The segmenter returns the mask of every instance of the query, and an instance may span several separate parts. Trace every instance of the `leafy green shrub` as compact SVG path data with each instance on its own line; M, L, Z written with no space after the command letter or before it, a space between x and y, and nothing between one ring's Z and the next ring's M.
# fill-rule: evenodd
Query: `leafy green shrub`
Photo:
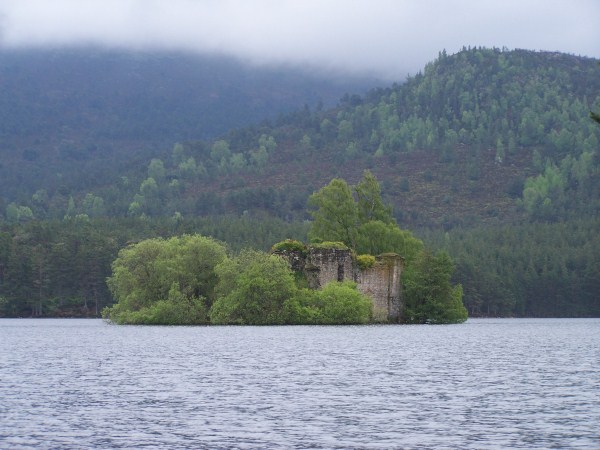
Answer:
M368 254L364 254L362 255L358 255L356 258L356 262L358 266L361 270L364 270L370 268L374 266L376 260L374 256Z
M262 325L272 325L288 323L285 303L296 295L297 289L293 274L286 261L281 257L262 252L250 250L244 250L238 257L226 260L216 267L216 271L219 277L219 282L216 288L217 298L210 311L210 319L213 324Z
M277 243L272 246L271 252L299 252L302 254L306 254L306 245L299 241L291 239L287 239Z
M103 311L103 317L113 322L123 324L127 323L178 324L207 323L206 306L213 298L217 277L214 267L226 258L225 246L211 238L195 235L184 235L167 239L148 239L120 250L118 258L112 263L112 276L107 279L108 286L117 303Z
M289 302L286 306L290 323L300 324L319 325L365 324L371 322L373 305L371 300L357 290L356 283L346 281L328 283L321 291L301 290L295 299Z
M451 277L454 267L450 258L447 254L442 252L436 255L424 250L416 258L412 265L408 265L402 276L403 280L405 305L404 316L404 322L411 323L448 324L461 323L467 320L467 312L462 300L463 291L461 285L452 286Z
M323 324L364 324L370 322L372 315L372 309L373 305L371 300L357 290L356 283L345 281L347 282L336 282L330 283L317 293L322 302L323 320Z
M137 311L127 310L119 306L119 303L112 308L106 308L103 312L104 318L118 324L149 325L196 325L208 323L208 317L204 298L200 297L194 297L188 298L180 292L177 286L173 285L167 300L159 300L146 307L144 307Z

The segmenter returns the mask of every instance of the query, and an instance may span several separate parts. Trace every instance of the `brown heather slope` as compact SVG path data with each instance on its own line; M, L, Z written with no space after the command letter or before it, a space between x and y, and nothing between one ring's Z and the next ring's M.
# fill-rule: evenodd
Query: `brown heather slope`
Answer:
M305 209L308 195L325 185L334 177L342 178L352 185L357 183L368 168L382 184L384 198L394 205L394 212L401 224L413 227L443 226L447 228L459 225L467 226L479 223L492 224L518 221L522 214L517 205L516 197L521 195L523 180L534 173L530 165L530 152L522 152L517 156L510 156L502 163L495 162L495 149L481 151L477 162L473 161L472 152L465 148L456 148L451 162L442 162L438 152L424 150L378 158L367 156L342 163L332 152L295 157L289 154L292 148L281 144L271 165L261 174L249 172L219 177L211 181L197 184L187 193L192 196L209 192L222 199L233 196L242 191L258 193L273 190L299 196L297 210ZM234 206L230 206L229 212L236 214L242 213Z

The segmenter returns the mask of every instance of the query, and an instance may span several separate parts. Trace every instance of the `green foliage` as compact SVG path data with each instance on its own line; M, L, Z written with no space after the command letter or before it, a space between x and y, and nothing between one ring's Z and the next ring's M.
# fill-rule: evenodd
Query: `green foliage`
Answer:
M600 205L597 201L597 195L600 191L600 185L595 181L600 178L600 167L595 151L584 151L578 157L574 157L569 154L562 159L559 167L547 159L543 172L538 176L528 178L525 182L522 199L519 203L523 206L531 218L535 220L550 220L555 221L565 217L569 217L575 212L588 214L600 209Z
M175 165L177 165L181 163L185 160L185 149L182 143L175 143L172 150L172 160Z
M105 309L102 316L116 323L127 323L131 312L136 313L132 316L139 324L143 317L151 324L177 316L175 309L164 304L154 305L159 301L177 300L177 305L187 307L204 301L208 306L213 298L213 291L217 281L215 266L225 259L225 248L222 244L212 239L198 235L185 235L168 239L148 239L121 250L118 257L112 264L112 276L108 278L107 283L112 294L117 301L115 306ZM208 322L206 316L201 315L195 319L200 323Z
M30 207L23 206L19 206L14 203L10 203L6 208L6 217L8 222L13 223L21 223L29 221L33 219L33 213Z
M357 198L358 217L360 222L364 224L370 221L379 221L388 224L396 224L392 214L392 210L391 206L384 204L381 195L381 189L377 180L369 170L366 170L361 181L354 188Z
M394 252L399 254L409 261L423 248L422 242L414 237L410 232L400 229L391 215L391 207L385 205L381 197L381 189L378 182L370 171L365 171L363 179L358 183L355 189L357 200L353 198L350 188L343 179L334 179L326 186L310 197L308 205L314 208L311 212L314 219L308 236L314 241L328 241L333 238L338 240L358 253L371 254L375 255L387 252Z
M255 168L261 171L267 165L269 158L268 152L267 152L266 148L261 146L259 149L250 153L250 159Z
M167 299L155 301L149 305L138 310L129 310L124 304L118 303L111 308L107 308L102 312L104 319L119 324L142 325L191 325L206 324L208 315L206 305L203 298L186 297L175 284L170 291Z
M551 217L555 209L552 200L559 201L560 196L564 194L565 181L558 168L551 164L547 164L544 174L526 180L523 195L523 203L527 211L531 214L537 214L542 217Z
M220 279L216 291L218 296L210 311L210 316L212 324L265 325L286 324L289 320L285 305L297 294L297 289L293 275L286 261L278 256L256 251L246 250L241 252L239 256L224 261L215 268Z
M134 200L134 201L130 203L128 210L128 215L132 217L138 217L142 214L143 210L142 206L138 200Z
M423 250L423 242L413 236L410 231L400 229L396 224L385 223L380 221L370 221L363 224L358 228L357 235L356 252L361 253L365 253L377 255L388 252L394 252L404 257L407 261L411 261L419 251Z
M600 223L597 219L575 219L566 223L534 223L452 230L446 233L423 231L423 237L429 244L450 254L456 263L456 270L452 280L463 285L464 301L470 316L585 317L600 317L600 301L598 295L600 287L600 269L597 256L600 252L600 241L599 237Z
M289 313L289 322L295 324L318 325L336 325L365 324L370 322L372 317L372 301L357 290L355 283L346 281L344 282L332 282L328 284L320 291L302 290L287 306Z
M157 183L154 178L150 177L149 177L141 183L140 188L140 193L145 196L149 196L148 197L157 195L158 191L158 187Z
M290 320L294 323L306 325L349 325L370 323L373 311L373 302L367 297L356 289L356 284L349 281L328 283L324 288L319 291L302 290L297 298L295 313Z
M302 254L306 253L307 248L305 244L297 240L291 239L287 239L274 244L271 248L271 252L298 252Z
M309 235L310 241L337 241L342 242L346 245L353 248L356 240L356 226L358 222L358 210L349 185L344 180L335 178L329 184L311 195L308 202L313 221Z
M5 299L4 306L0 308L0 317L39 316L98 316L100 309L109 302L109 295L104 281L110 272L110 262L114 259L118 246L114 229L92 224L90 220L79 220L74 218L64 221L42 222L33 221L8 227L4 224L0 224L0 285L0 296Z
M90 217L100 217L104 215L106 211L104 201L102 198L91 193L87 193L82 203L84 213Z
M159 182L163 181L165 177L165 168L163 162L159 159L153 158L150 163L148 167L148 178L153 179Z
M240 153L236 153L231 156L231 157L229 161L229 165L232 171L234 172L238 172L242 170L247 167L247 162L245 157L244 154Z
M201 175L202 170L198 166L194 157L190 157L185 160L180 162L178 165L179 173L182 178L187 179L193 180L196 175Z
M210 155L213 160L218 163L224 160L227 160L231 155L230 147L228 142L224 140L218 140L213 143Z
M356 262L359 268L363 270L371 268L375 265L376 259L375 257L369 254L362 254L356 256Z
M450 280L454 268L452 262L447 254L443 253L436 255L424 250L417 257L412 264L408 266L403 275L405 306L403 316L405 323L416 323L447 324L464 322L467 318L467 311L462 302L462 287L458 285L453 287Z
M277 146L277 144L273 136L262 134L258 140L259 148L263 148L266 150L267 154L271 154L272 153L276 150Z

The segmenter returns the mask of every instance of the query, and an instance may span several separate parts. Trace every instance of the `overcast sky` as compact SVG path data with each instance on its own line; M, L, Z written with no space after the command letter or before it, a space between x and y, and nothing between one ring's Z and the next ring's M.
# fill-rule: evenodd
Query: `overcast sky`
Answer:
M142 49L150 48L207 52L221 52L259 63L288 63L347 70L369 71L384 78L401 79L407 73L417 73L443 49L452 54L464 46L502 47L557 51L600 58L600 0L270 0L0 0L0 42L2 46L52 46L98 44L110 47Z

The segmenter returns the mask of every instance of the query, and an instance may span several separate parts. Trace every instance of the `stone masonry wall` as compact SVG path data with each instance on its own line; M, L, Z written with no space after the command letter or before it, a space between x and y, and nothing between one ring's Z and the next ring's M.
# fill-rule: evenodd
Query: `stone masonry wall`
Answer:
M387 254L378 256L373 267L365 269L358 268L350 251L332 248L309 248L305 255L298 252L279 252L278 254L287 259L293 271L304 272L310 289L320 289L330 282L348 280L356 282L359 290L373 300L374 321L398 323L402 312L401 285L401 273L403 269L403 261L401 257L395 254Z
M307 275L308 282L310 289L319 289L323 287L328 283L334 281L343 281L347 280L354 281L354 266L350 251L331 248L310 248L306 258L305 271Z
M357 271L357 287L364 294L373 299L373 308L374 320L377 322L398 322L401 314L401 282L400 277L403 266L402 260L398 255L392 254L377 256L375 264L373 267Z

